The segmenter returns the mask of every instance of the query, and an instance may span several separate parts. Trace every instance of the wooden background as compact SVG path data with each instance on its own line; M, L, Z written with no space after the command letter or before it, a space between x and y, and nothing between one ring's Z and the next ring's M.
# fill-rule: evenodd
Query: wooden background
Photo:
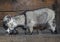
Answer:
M4 16L8 14L13 16L18 14L25 10L32 10L42 8L47 7L52 8L55 3L55 1L53 0L0 0L0 26L2 26L2 20Z

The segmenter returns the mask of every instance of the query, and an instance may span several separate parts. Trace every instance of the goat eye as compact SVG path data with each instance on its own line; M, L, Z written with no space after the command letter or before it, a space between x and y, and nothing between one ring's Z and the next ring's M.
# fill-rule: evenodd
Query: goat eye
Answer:
M12 19L8 19L8 23L10 20Z

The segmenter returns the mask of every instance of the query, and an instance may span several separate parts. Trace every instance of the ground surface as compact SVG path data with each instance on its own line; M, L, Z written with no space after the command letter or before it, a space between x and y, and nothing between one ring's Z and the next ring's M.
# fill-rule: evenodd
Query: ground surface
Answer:
M18 28L19 34L15 35L10 35L6 34L4 29L1 27L0 28L0 42L60 42L60 34L50 34L52 33L48 30L45 30L41 32L39 30L39 34L36 33L36 31L34 31L33 35L25 35L23 30L20 28Z
M41 35L6 35L2 36L1 34L0 38L0 42L60 42L60 35L53 35L43 34L45 35L39 34Z

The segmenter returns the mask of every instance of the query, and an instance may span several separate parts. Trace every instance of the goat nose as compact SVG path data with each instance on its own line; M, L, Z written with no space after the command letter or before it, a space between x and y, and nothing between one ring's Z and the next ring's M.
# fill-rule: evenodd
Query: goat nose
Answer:
M11 34L14 32L12 30L8 32L6 30L6 33L10 35Z
M6 34L10 34L11 33L6 31Z

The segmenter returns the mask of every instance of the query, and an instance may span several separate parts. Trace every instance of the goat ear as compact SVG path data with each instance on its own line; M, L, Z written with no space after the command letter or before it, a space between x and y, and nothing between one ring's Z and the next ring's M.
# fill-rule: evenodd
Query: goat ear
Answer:
M6 19L11 19L11 16L10 15L6 15L3 19L4 22Z

